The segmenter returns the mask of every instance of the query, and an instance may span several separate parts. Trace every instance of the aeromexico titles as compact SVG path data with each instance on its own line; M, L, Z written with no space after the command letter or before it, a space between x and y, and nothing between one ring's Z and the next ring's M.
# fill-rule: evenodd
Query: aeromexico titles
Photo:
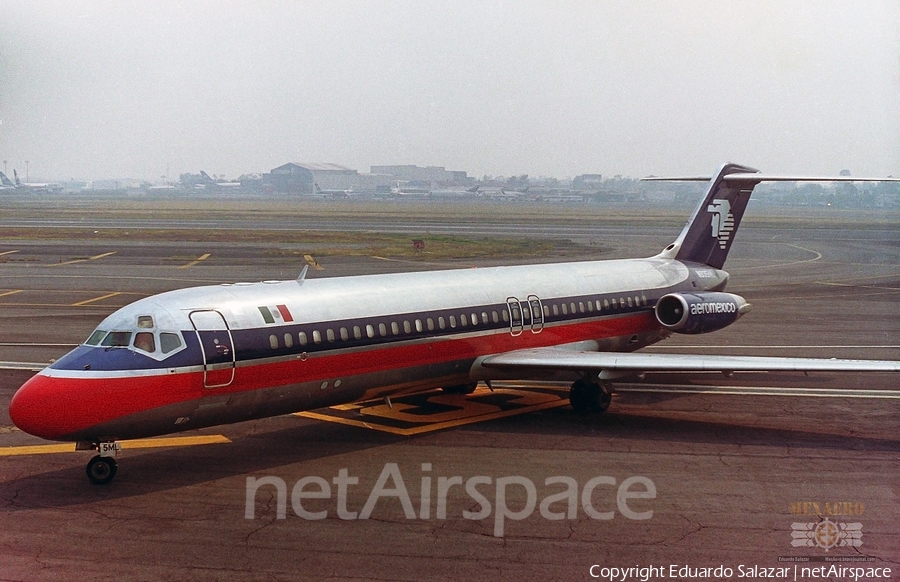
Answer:
M558 372L572 373L571 405L578 410L601 412L610 404L611 379L651 371L719 370L724 372L770 370L823 371L900 371L900 362L692 355L644 354L635 351L677 333L707 333L734 323L750 306L742 297L724 292L729 274L722 269L754 186L764 180L860 180L856 178L765 176L748 167L725 163L712 178L678 178L709 181L708 191L676 241L651 258L312 279L244 284L196 287L155 295L122 308L103 320L87 341L26 382L13 397L8 412L20 429L45 439L76 442L79 449L100 451L87 465L87 476L95 483L108 483L116 474L117 440L152 436L294 412L366 399L435 389L468 392L480 381L525 379Z

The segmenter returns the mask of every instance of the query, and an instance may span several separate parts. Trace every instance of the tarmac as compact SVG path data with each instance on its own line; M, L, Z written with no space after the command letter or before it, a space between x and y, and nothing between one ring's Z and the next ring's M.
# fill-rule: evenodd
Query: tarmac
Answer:
M609 568L661 568L650 579L688 578L677 568L732 568L732 577L761 578L760 567L777 577L804 579L802 569L833 564L900 571L900 433L900 382L890 374L749 374L653 375L619 382L610 410L598 416L576 415L566 403L566 385L543 382L505 383L492 393L483 386L470 397L432 393L395 400L391 411L381 400L243 423L125 444L116 479L108 486L91 486L83 471L90 454L28 436L12 426L6 410L13 394L33 371L0 369L0 580L452 580L587 580ZM676 336L650 350L671 353L715 353L900 360L900 228L826 229L813 225L742 225L728 263L729 289L753 303L753 311L731 327L704 336ZM306 259L274 252L267 245L58 239L0 240L0 362L49 363L85 339L105 315L138 298L183 286L296 277ZM500 264L504 258L457 261L316 255L311 277ZM606 258L653 255L678 234L652 225L605 228L600 220L591 235ZM531 227L542 236L571 235L562 227ZM551 260L585 259L582 253Z

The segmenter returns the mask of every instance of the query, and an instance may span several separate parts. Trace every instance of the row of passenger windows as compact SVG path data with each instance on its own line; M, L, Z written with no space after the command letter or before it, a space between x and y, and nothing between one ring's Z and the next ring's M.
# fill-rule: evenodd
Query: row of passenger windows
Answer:
M487 311L463 313L455 315L399 320L347 327L341 327L337 329L327 328L323 331L313 329L310 334L302 330L297 335L297 342L300 346L319 345L326 341L332 343L339 339L345 341L369 338L396 336L417 332L464 328L481 324L486 325L490 323L510 323L508 310L492 310ZM562 315L591 313L605 310L647 305L647 298L643 295L591 301L554 302L542 305L544 318ZM519 306L526 325L530 325L532 315L529 303L521 302ZM283 348L293 348L295 341L293 334L286 332L283 336ZM275 349L282 347L279 337L273 333L269 338L270 348ZM514 323L521 326L521 320Z

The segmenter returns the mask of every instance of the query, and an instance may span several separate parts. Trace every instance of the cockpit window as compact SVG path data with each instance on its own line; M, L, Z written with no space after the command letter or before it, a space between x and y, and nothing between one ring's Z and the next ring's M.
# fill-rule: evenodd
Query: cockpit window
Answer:
M143 329L152 329L154 326L154 322L152 316L139 316L138 318L137 327Z
M94 346L98 345L103 338L107 333L107 331L98 329L93 332L90 337L86 340L85 344L87 345Z
M106 335L100 345L107 347L126 347L129 345L132 333L131 332L117 331L113 331Z
M160 346L163 354L167 354L180 348L182 345L181 335L174 333L164 332L160 334Z
M135 335L134 346L137 349L145 352L152 353L155 351L155 341L153 333L149 332L140 332Z

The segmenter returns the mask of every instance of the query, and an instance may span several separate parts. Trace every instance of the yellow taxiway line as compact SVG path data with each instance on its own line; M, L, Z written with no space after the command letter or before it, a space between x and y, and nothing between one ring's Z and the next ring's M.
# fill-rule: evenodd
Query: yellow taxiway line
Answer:
M71 306L82 306L109 298L114 297L121 294L121 292L112 292L112 293L75 303L71 304Z
M212 255L209 253L205 253L196 259L192 261L178 267L178 269L186 269L194 266L205 260Z
M17 253L20 251L18 250L9 250L11 251L0 252L0 256L10 255L11 254Z
M3 297L16 294L21 292L24 290L12 290L2 293L0 293L0 297Z
M201 436L175 437L139 439L120 441L123 449L135 449L188 446L198 445L231 443L230 439L221 435L205 435ZM63 444L0 447L0 457L42 454L65 453L75 452L75 443L66 443Z
M95 260L109 256L117 253L117 251L113 251L82 259L75 259L68 261L51 265L49 266L57 266L68 265L78 263L85 262L89 260Z

